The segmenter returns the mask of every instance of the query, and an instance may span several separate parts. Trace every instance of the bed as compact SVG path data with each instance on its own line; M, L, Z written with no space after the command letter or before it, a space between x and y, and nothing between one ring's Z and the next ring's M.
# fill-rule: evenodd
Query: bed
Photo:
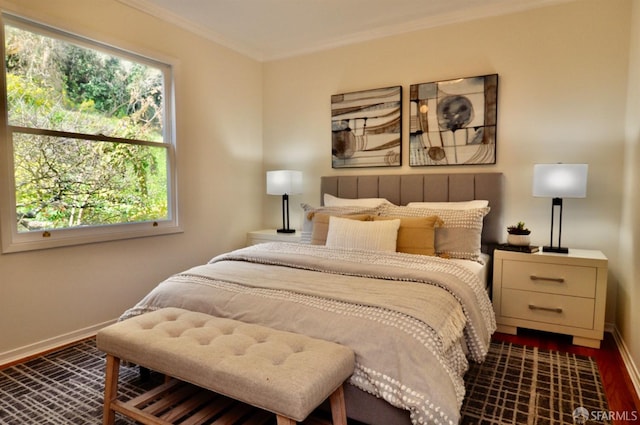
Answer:
M300 333L350 346L356 352L356 369L345 390L348 416L367 424L458 424L464 392L464 374L470 362L482 362L488 350L491 335L495 330L495 320L487 290L493 246L501 242L503 177L501 173L464 173L321 177L322 200L317 207L306 205L302 243L273 242L251 246L217 256L207 263L169 277L122 315L123 319L164 307L173 306ZM488 207L476 204L474 200L488 201ZM395 232L392 250L388 249L391 235Z

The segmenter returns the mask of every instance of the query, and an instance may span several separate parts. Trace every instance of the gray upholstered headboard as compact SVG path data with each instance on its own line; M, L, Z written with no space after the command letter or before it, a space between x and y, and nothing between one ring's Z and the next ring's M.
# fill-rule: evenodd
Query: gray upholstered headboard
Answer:
M505 231L502 218L503 214L503 198L504 186L502 173L462 173L458 174L417 174L395 175L339 176L327 176L321 177L321 203L325 193L344 198L384 198L397 205L405 205L410 202L445 202L464 201L478 199L488 200L491 210L484 220L482 236L483 251L487 252L490 246L503 242Z

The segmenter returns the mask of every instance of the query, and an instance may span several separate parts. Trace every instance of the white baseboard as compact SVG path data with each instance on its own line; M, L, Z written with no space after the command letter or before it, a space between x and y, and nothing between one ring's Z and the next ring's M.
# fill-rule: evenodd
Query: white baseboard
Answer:
M20 361L40 354L81 340L95 335L102 328L116 322L116 319L98 324L82 329L41 341L32 344L8 351L0 353L0 368L6 365Z
M612 326L611 332L613 336L626 368L635 389L637 395L640 397L640 374L638 369L634 362L626 345L616 326Z

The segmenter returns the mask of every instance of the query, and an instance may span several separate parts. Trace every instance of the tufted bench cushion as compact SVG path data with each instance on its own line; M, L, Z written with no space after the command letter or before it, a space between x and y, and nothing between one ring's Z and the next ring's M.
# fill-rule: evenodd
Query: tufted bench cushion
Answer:
M114 324L97 332L97 347L115 358L126 360L260 408L301 422L319 405L339 388L354 371L354 355L351 349L338 344L301 335L177 308L165 308Z

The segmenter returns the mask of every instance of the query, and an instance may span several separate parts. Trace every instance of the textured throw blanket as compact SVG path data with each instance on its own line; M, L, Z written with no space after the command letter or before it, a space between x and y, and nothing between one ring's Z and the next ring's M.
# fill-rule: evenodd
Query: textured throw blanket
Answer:
M412 423L457 424L464 393L463 376L468 367L465 349L471 359L478 362L484 360L495 325L492 307L483 285L475 275L463 267L445 259L397 253L342 250L303 244L269 243L252 246L218 256L209 262L173 276L160 284L136 305L123 315L122 319L164 307L173 306L299 333L348 345L356 354L356 369L349 381L352 385L383 399L395 406L410 411Z

